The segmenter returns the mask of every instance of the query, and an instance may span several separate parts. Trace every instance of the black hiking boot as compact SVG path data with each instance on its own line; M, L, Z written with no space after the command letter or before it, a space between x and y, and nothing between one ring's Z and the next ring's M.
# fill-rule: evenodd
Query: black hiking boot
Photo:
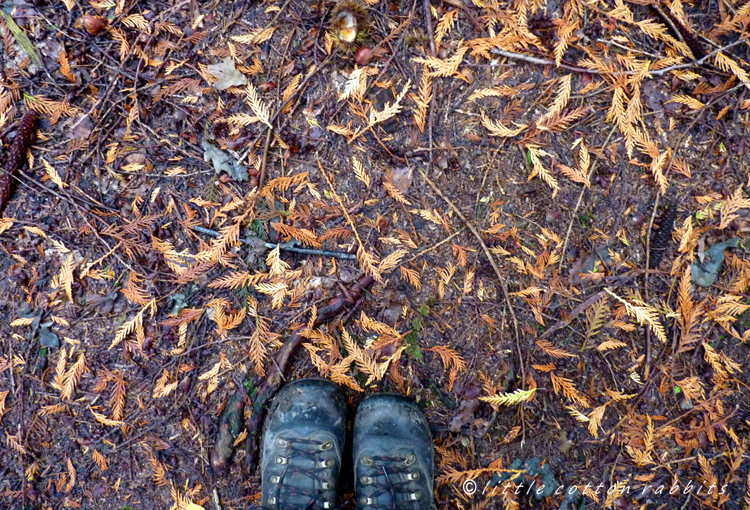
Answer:
M263 438L261 458L262 488L261 504L263 508L284 510L309 509L333 509L336 505L337 485L345 438L346 425L345 414L345 398L341 389L331 382L321 379L301 379L287 384L276 394L268 412Z
M377 394L363 400L357 410L354 427L353 450L356 501L358 510L429 510L433 508L434 447L427 419L416 403L404 396L393 394Z

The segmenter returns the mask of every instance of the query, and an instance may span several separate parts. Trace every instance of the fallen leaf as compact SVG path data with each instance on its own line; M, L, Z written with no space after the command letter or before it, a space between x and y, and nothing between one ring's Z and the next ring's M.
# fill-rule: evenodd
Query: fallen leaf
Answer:
M240 181L246 181L248 178L248 172L246 168L237 163L235 159L228 153L218 148L207 140L204 139L202 143L204 150L204 161L211 162L216 173L219 174L223 172L230 176L235 180Z
M221 62L216 64L208 65L206 70L218 80L212 85L214 89L221 91L234 86L243 86L247 84L247 79L236 67L234 61L231 57L227 57Z
M413 170L409 167L402 167L387 171L386 175L393 185L397 189L404 194L408 192L413 182Z

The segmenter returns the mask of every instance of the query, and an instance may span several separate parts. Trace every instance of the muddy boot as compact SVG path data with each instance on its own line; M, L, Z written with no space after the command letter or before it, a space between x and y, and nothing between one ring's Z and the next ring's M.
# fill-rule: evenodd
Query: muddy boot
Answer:
M354 426L353 453L357 510L428 510L433 508L434 449L428 421L416 403L404 396L392 394L379 394L367 398L361 402L357 410Z
M302 379L286 384L275 396L267 415L261 454L262 496L260 503L263 508L284 510L301 509L331 509L336 506L338 474L340 469L346 429L345 412L345 398L341 389L331 382L321 379Z

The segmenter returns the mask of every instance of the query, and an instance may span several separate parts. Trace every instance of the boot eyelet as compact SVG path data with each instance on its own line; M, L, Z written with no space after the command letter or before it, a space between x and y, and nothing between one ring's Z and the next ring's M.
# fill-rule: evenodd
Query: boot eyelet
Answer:
M373 463L373 459L367 456L363 456L361 459L362 464L366 466L372 466L374 462Z
M327 482L321 482L321 489L323 490L327 490L331 488L331 485Z
M421 495L421 491L415 491L415 492L410 494L409 497L411 501L415 501L421 499L422 493Z
M284 448L288 448L290 443L289 442L289 441L282 438L278 438L277 441L277 445L280 447Z
M325 442L321 444L320 449L323 451L329 450L333 447L333 443L330 441L325 441Z
M330 502L324 502L323 504L323 508L325 509L329 509L333 508L332 503Z
M276 502L276 498L274 497L269 497L268 500L268 504L271 505L275 504Z
M333 459L327 459L325 460L324 460L319 463L319 467L324 468L333 468L335 463Z
M281 476L272 476L270 479L271 483L275 483L276 484L280 483L281 478L279 477Z
M374 503L374 499L369 497L363 497L361 500L361 504L364 505L371 505Z
M409 466L413 464L416 460L416 456L413 454L409 454L404 461L405 466Z
M360 482L364 485L368 485L373 483L373 479L370 477L366 476L362 476L360 479Z
M290 459L283 457L279 456L277 457L276 458L276 463L281 465L285 465L288 464L288 460Z
M407 475L407 480L417 480L419 477L419 473L417 472L413 472L408 474Z

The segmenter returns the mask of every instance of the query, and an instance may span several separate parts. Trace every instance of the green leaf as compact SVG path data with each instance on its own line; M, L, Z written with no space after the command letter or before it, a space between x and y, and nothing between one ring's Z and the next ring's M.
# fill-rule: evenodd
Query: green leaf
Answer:
M43 63L39 54L33 44L22 29L17 25L11 16L0 10L0 13L4 18L12 34L19 45L35 65L44 68Z
M423 362L423 355L420 347L418 343L417 331L412 331L404 338L406 345L405 352L414 359L420 362Z

